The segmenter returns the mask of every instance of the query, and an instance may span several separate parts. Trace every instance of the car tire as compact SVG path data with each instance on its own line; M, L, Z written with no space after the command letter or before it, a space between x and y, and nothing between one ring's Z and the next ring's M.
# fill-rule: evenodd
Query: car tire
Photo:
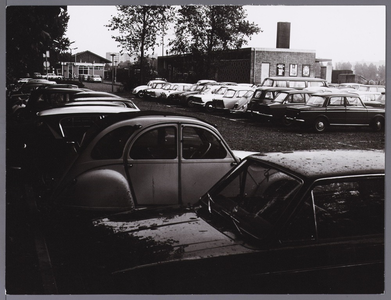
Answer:
M326 118L322 117L318 118L317 118L314 123L314 130L319 133L326 131L327 127L328 127L328 123Z
M144 91L140 91L137 93L137 97L140 98L144 98Z
M291 126L293 122L292 121L287 119L284 117L281 119L281 123L286 127L290 127Z
M213 105L213 102L207 102L205 105L205 111L210 113L214 111L215 109Z
M374 131L378 132L383 130L384 128L384 119L383 119L380 117L376 117L372 122L371 126Z

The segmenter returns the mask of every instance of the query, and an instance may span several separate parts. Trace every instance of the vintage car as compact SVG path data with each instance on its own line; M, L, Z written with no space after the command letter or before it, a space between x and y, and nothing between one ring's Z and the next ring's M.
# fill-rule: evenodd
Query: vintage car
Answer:
M190 91L182 93L179 96L179 104L181 104L183 106L189 106L189 98L192 96L197 95L204 92L209 89L209 88L212 84L213 86L217 84L215 82L209 83L211 82L204 82L206 83L197 84L194 89L191 89Z
M53 180L58 179L68 162L67 155L75 150L74 147L78 148L81 143L85 133L92 125L110 115L126 112L136 112L141 111L136 107L127 107L117 102L99 101L80 101L67 103L60 107L48 109L38 112L36 117L28 121L16 125L10 124L7 128L7 169L12 170L20 170L25 173L30 175L31 181L38 185L45 184L53 185ZM45 188L51 188L50 185Z
M162 100L168 103L170 103L172 98L176 95L190 90L193 85L194 84L186 83L174 83L171 87L170 89L166 90L163 91L161 97Z
M219 92L221 92L223 86L221 86L217 84L211 84L206 86L208 87L204 89L200 92L200 93L192 95L190 95L187 99L187 106L190 107L204 107L206 103L212 100L215 95L218 95Z
M154 86L145 90L144 93L144 98L149 99L160 99L163 92L163 91L171 89L172 83L167 82L163 84L159 83L158 83Z
M308 77L288 77L278 76L276 77L269 77L265 78L262 84L258 85L258 87L287 87L289 88L300 89L318 87L328 87L328 83L325 79Z
M254 91L254 89L250 87L246 86L239 85L235 86L229 86L225 93L222 95L215 95L212 100L211 102L206 103L205 108L206 112L221 111L230 112L230 111L239 100L240 99L249 91Z
M218 85L211 85L212 90L211 88L207 91L209 92L196 94L189 97L189 106L193 107L204 108L206 104L212 101L214 97L221 96L225 95L224 94L227 90L229 86L236 85L236 84L220 84Z
M58 184L52 198L53 204L58 207L90 211L121 211L132 210L134 206L141 207L157 205L188 204L194 203L216 182L237 163L241 160L228 146L216 128L209 124L195 118L177 115L160 114L149 112L140 112L106 117L101 123L87 131L71 166Z
M102 77L99 75L90 75L87 80L90 82L102 82Z
M27 120L36 116L37 112L47 109L62 106L68 103L76 101L80 102L91 101L116 101L124 103L129 107L133 108L137 107L130 99L122 98L110 93L92 91L88 91L78 88L53 88L47 89L43 87L32 92L28 100L13 108L13 118L19 122Z
M258 111L258 106L264 103L271 103L272 100L281 92L286 91L293 90L292 88L280 87L257 87L254 92L252 97L247 105L247 109L246 111L250 116L255 117L257 116L256 111ZM254 110L254 115L253 113Z
M253 98L255 91L254 89L251 89L239 99L237 101L234 105L230 110L230 113L235 114L245 114L247 111L248 105L252 98Z
M378 107L385 107L385 103L384 103L378 99L380 99L382 94L381 92L369 91L353 90L355 91L350 91L357 94L365 105L367 106Z
M79 98L96 97L119 97L119 96L113 93L97 91L92 90L86 91L84 90L74 94L72 98L74 99Z
M249 156L238 166L227 174L202 197L199 205L193 209L180 208L140 210L130 213L110 215L93 220L90 229L82 233L78 225L65 241L61 236L61 252L66 254L65 247L74 248L72 259L66 256L53 263L65 271L72 270L83 278L88 293L112 294L379 294L384 293L384 225L384 188L385 156L384 151L334 150L330 151L302 151L286 153L267 153ZM65 224L69 229L70 221L65 220ZM68 280L76 280L72 274Z
M310 89L306 89L298 90L295 89L291 90L279 91L276 95L273 100L269 101L260 102L252 106L252 114L259 116L261 120L276 122L281 123L285 125L289 125L292 123L285 118L285 112L286 108L291 106L298 105L302 105L306 103L308 99L314 92L314 91ZM328 88L323 91L330 91ZM320 92L318 88L315 92Z
M317 132L324 132L329 126L343 126L370 127L376 131L380 131L384 129L385 119L385 108L366 107L356 93L343 92L338 93L337 92L327 93L316 93L311 96L305 105L300 105L292 107L287 107L285 115L288 121L291 121L301 125L301 127L315 130Z
M166 80L164 79L153 79L155 80L151 80L145 85L141 85L136 87L132 90L132 94L140 98L143 98L144 94L144 91L149 88L151 88L153 84L158 83L166 83Z

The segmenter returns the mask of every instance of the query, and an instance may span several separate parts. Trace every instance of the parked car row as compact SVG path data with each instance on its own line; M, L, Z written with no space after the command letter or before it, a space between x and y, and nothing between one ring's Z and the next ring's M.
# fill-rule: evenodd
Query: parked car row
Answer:
M218 111L246 115L265 121L270 121L288 126L296 123L302 127L313 129L317 132L322 132L331 126L345 126L370 127L377 131L383 130L385 122L385 92L363 91L365 86L361 86L362 90L349 88L345 86L341 88L329 87L325 80L314 78L307 78L271 77L265 79L261 85L241 84L230 82L219 82L205 80L189 86L189 84L169 83L165 81L156 82L143 89L143 98L158 100L164 103L173 103L195 108L200 108L210 113ZM304 118L292 116L292 111L299 111ZM188 89L183 91L178 90L179 86ZM339 100L339 106L335 105ZM319 104L320 99L324 100Z

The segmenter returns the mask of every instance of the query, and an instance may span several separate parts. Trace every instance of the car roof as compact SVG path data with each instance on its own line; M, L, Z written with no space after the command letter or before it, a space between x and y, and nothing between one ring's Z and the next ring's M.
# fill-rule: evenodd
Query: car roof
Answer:
M384 151L378 150L311 150L309 151L281 152L273 152L269 153L252 155L249 159L254 159L264 161L278 166L283 169L288 170L303 177L319 178L324 177L349 175L358 174L384 174L385 166L385 155Z
M288 87L278 87L262 86L257 86L259 87L255 88L255 91L286 91L295 90L294 88Z
M325 79L310 77L268 77L264 79L269 79L279 81L317 81L322 82L326 81Z
M55 108L46 109L38 113L39 118L40 117L58 115L68 115L77 114L90 113L88 114L95 113L99 114L106 113L120 113L125 112L138 111L138 110L130 108L120 106L102 105L72 105L68 106L64 106Z
M312 94L312 96L316 96L329 97L334 96L351 97L358 97L358 94L355 92L349 92L340 91L336 92L317 92Z
M175 113L167 113L156 111L137 111L133 112L124 112L117 114L111 114L95 123L93 127L90 128L89 133L83 142L84 148L102 131L106 128L117 123L125 121L132 121L134 126L138 127L142 127L142 124L134 123L134 120L144 120L148 123L158 123L162 124L166 122L174 122L178 123L179 121L196 123L197 124L205 124L212 128L216 129L216 126L208 122L202 120L198 118L179 114Z

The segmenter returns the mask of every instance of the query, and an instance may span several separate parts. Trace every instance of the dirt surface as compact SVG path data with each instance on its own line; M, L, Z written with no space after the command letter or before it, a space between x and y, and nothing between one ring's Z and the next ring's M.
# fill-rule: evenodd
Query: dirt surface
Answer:
M196 117L216 125L219 130L232 149L263 152L286 151L319 149L371 149L384 150L385 146L384 132L374 132L369 128L332 128L328 131L323 133L316 133L309 130L292 127L287 128L281 125L269 123L265 123L243 116L234 116L229 114L219 113L207 113L198 109L190 108L177 105L169 105L155 101L136 98L129 92L123 92L120 87L114 85L113 89L114 93L133 100L136 105L142 110L150 110L167 112L168 113L173 112ZM112 84L85 83L86 87L91 89L112 92Z

